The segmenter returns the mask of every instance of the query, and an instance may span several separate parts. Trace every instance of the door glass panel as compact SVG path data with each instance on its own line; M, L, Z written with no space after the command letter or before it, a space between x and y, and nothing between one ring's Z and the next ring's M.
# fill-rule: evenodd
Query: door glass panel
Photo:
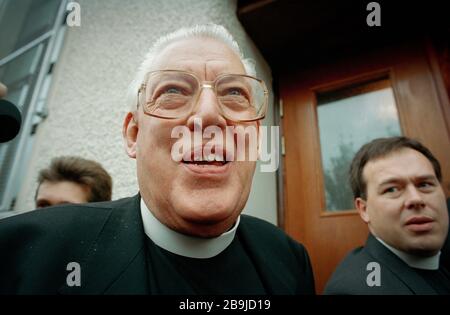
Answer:
M317 93L318 115L321 153L326 199L326 211L333 211L354 209L352 192L350 187L348 174L351 161L357 151L364 144L376 138L402 135L392 87L388 78L356 84L332 91Z

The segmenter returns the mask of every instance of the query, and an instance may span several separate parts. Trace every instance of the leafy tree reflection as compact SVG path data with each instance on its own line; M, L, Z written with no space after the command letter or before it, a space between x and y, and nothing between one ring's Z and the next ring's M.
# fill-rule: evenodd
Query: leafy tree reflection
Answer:
M331 166L325 170L324 174L326 194L327 211L349 210L354 208L351 187L350 189L348 173L351 161L355 153L352 142L346 143L343 140L338 147L339 152L335 157L331 157L330 161Z

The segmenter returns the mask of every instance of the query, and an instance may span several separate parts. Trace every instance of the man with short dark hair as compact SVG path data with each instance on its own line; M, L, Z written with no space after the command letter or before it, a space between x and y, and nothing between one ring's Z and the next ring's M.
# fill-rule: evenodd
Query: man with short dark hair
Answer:
M325 294L450 294L450 273L439 264L440 251L448 233L448 216L444 192L440 184L442 178L440 164L430 151L419 142L405 137L379 138L363 146L354 157L350 170L350 179L356 207L361 217L368 225L370 233L366 245L351 252L336 269L325 289Z
M52 160L49 167L41 170L38 177L38 185L35 197L36 207L39 208L67 203L81 203L107 201L111 201L112 191L112 181L111 177L101 164L97 162L79 157L73 156L62 156Z

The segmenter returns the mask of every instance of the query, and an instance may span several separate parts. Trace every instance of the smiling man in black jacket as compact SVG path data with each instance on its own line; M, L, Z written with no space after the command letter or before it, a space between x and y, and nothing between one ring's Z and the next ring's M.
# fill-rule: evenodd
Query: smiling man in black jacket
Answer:
M131 158L136 159L139 194L133 197L112 202L54 207L10 218L0 221L0 292L14 294L44 293L85 294L314 294L314 283L310 262L305 248L274 226L258 219L241 214L249 195L256 162L250 159L243 161L228 157L229 152L239 146L235 136L228 137L229 127L244 127L257 128L267 109L267 91L263 82L255 77L254 64L243 57L238 45L223 27L215 25L205 25L179 30L161 38L153 45L129 89L129 101L131 108L124 121L123 132L127 153ZM180 156L174 155L173 148L182 141L187 141L199 128L202 133L210 129L227 136L226 146L220 137L213 137L213 151L203 141L197 146L186 145L189 150ZM188 138L173 139L174 130L181 130L188 133ZM244 142L245 148L250 149L250 142Z

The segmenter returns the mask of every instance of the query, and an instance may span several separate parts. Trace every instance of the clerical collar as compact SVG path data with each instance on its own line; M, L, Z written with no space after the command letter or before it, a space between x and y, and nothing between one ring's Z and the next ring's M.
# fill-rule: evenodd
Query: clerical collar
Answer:
M382 240L380 238L376 237L377 240L397 256L408 265L413 268L429 270L435 270L439 269L439 258L441 253L440 251L436 254L432 256L428 257L423 257L415 255L410 254L399 250L389 245Z
M204 259L213 257L219 254L229 246L233 240L240 221L240 215L238 218L232 229L214 238L202 238L185 235L175 231L169 228L158 220L148 208L141 197L141 214L145 233L156 245L172 253L186 257Z

